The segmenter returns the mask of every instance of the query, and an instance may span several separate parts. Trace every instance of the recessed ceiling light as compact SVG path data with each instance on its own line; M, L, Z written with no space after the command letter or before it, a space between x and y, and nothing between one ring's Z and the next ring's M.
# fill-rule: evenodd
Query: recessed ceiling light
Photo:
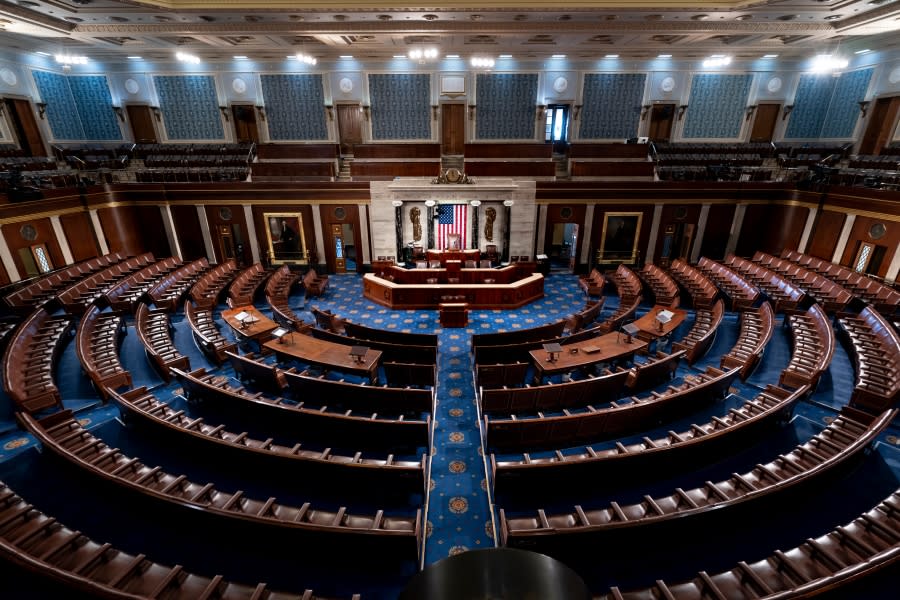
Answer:
M130 60L142 60L142 57L140 56L127 56L127 59Z
M457 59L461 57L457 54L447 54L445 57L445 58L450 59Z
M608 54L604 57L610 59L619 58L619 54Z
M657 58L664 59L672 58L672 55L670 54L659 54Z
M43 56L52 56L50 53L42 51L36 51L36 54Z
M511 59L513 55L509 54L502 54L497 58L504 59Z
M773 59L778 57L780 55L776 54L766 54L761 57L764 59Z
M553 59L562 59L566 58L566 55L564 54L555 54L550 57Z
M353 56L351 55L340 55L339 58L342 59L353 59Z
M753 16L749 14L743 14L735 17L735 20L742 21L746 20L750 20L754 17Z
M855 51L855 54L863 54L871 52L871 50L869 49L863 49L861 50Z
M236 55L232 57L236 60L246 60L248 57L245 55Z
M708 19L710 15L704 14L700 14L696 15L692 15L691 20L699 21L703 21Z
M843 16L839 14L835 15L829 15L825 17L824 16L824 20L828 21L840 19Z
M393 55L393 58L398 59L403 59L408 57L405 55Z

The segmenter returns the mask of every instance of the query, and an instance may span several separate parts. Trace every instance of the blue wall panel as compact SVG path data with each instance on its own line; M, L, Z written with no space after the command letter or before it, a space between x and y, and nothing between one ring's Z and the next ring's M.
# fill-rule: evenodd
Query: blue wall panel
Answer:
M32 72L42 101L47 104L46 114L54 139L59 140L84 140L84 131L66 76L50 72L36 70Z
M856 124L861 115L858 102L864 100L874 69L862 69L842 74L837 80L831 102L820 134L821 138L852 138Z
M75 105L80 116L86 140L122 140L122 135L118 123L118 118L112 110L112 102L109 85L106 76L72 76L67 78L74 98Z
M584 82L583 105L579 135L581 139L631 138L637 136L646 79L646 74L586 74Z
M430 76L414 74L371 74L368 76L372 130L373 140L431 140Z
M801 77L787 129L785 135L785 139L851 138L860 114L858 102L864 99L872 74L872 69L861 69L834 77L829 74L805 74Z
M478 74L476 82L477 90L476 94L477 112L476 139L534 139L538 74Z
M324 100L322 76L317 74L306 75L302 74L287 74L285 75L262 75L261 80L270 137L273 140L325 140L328 136L324 110Z
M224 134L216 91L214 77L206 75L188 75L186 76L154 76L154 82L158 95L168 140L224 140Z
M791 113L785 135L785 139L802 138L817 138L820 132L827 113L834 87L834 78L827 74L805 74L801 76L794 102L794 108Z
M739 137L744 117L752 82L752 75L746 74L735 75L727 74L698 74L693 76L682 138L693 138L713 139L717 138L732 139Z

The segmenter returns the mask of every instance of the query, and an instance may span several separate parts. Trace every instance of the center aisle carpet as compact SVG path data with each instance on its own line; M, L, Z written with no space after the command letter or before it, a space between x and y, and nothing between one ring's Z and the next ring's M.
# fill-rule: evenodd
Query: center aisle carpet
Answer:
M586 298L573 275L550 274L545 281L545 298L516 310L470 310L468 328L443 329L436 310L390 310L360 296L361 278L355 275L332 276L329 280L329 290L323 297L306 301L292 297L292 308L300 315L313 322L309 308L329 309L339 316L367 326L413 333L436 333L439 339L437 384L430 472L430 490L425 523L426 536L424 562L428 564L464 551L495 546L495 523L489 498L487 474L478 417L471 350L471 338L474 333L498 332L530 328L562 319L583 308Z

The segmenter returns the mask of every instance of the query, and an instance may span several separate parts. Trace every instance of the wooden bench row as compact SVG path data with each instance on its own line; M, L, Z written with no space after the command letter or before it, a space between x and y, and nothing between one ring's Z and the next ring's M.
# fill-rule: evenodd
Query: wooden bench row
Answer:
M791 326L792 338L792 355L788 366L783 370L779 380L780 385L796 388L807 384L814 388L820 377L829 367L835 349L835 336L830 320L819 305L814 304L804 313L790 314L787 319Z
M709 366L704 374L686 376L683 384L676 387L671 386L662 393L654 392L647 398L634 398L609 402L607 407L598 409L588 404L585 411L574 413L564 410L562 415L545 416L540 412L536 418L519 419L514 415L507 419L494 419L484 416L487 445L498 450L555 447L588 441L597 441L637 431L663 420L687 414L706 403L726 395L731 382L738 374L737 370L722 371Z
M900 394L900 336L883 317L871 307L867 307L858 315L841 315L838 320L844 333L850 342L850 354L856 366L856 380L851 400L852 404L872 410L884 410L895 405Z
M260 469L275 469L284 477L309 476L314 478L317 491L333 488L339 492L352 491L355 497L377 497L390 494L424 493L426 455L422 455L419 461L397 459L391 454L377 457L361 450L352 454L343 454L328 447L321 450L305 449L302 442L286 445L276 443L271 437L263 440L251 437L246 431L238 432L229 431L224 425L209 423L203 418L194 418L181 410L175 410L142 387L119 393L113 393L112 398L120 406L127 423L142 426L170 442L179 442L187 449L202 451L207 450L216 460L229 459L237 464Z
M99 394L104 400L108 399L109 390L131 385L131 375L121 364L118 353L121 339L126 334L122 316L109 312L102 312L98 306L94 305L87 310L79 322L76 335L76 353L84 371L91 380Z
M718 290L713 282L700 271L681 259L676 259L669 265L669 273L691 296L692 303L695 308L711 308L718 297Z
M873 305L876 310L889 318L900 314L900 291L890 287L850 268L822 259L790 250L783 250L782 257L832 280L846 288L855 296L865 302Z
M253 300L257 290L270 274L259 262L241 271L233 280L228 288L228 304L232 307L244 306L253 304Z
M729 299L733 310L740 311L753 307L760 295L759 289L750 283L734 271L719 263L705 257L701 257L697 265L697 270L710 279Z
M730 449L739 449L754 442L760 432L790 418L794 404L810 390L807 386L791 392L770 384L753 399L702 424L693 424L687 429L678 432L670 431L664 436L653 439L645 436L640 440L628 443L616 441L612 447L597 450L588 445L579 451L563 453L560 449L551 455L536 457L524 452L521 458L501 458L491 454L494 489L497 494L528 494L543 489L574 489L608 477L635 479L640 477L651 481L658 477L667 477L676 466L691 468L717 460Z
M744 277L763 292L773 301L776 312L780 312L799 309L806 299L806 294L799 288L777 273L750 261L731 254L723 263Z
M273 311L273 317L282 324L294 330L298 330L307 323L289 307L289 300L291 289L300 279L301 275L290 270L287 265L283 265L270 276L266 283L265 290L267 301Z
M104 292L121 280L151 264L155 261L152 253L145 253L113 264L93 274L78 281L58 294L57 299L67 313L79 315L85 312L88 306L92 304L102 296Z
M757 309L748 309L741 313L740 332L735 344L730 351L721 357L720 364L721 368L740 368L741 379L746 380L758 364L774 332L775 322L774 312L769 302L763 302Z
M194 339L199 348L215 363L220 364L226 360L226 351L236 351L237 344L221 334L212 312L209 308L199 308L189 299L185 301L184 312Z
M676 283L669 274L657 266L651 263L646 263L639 272L639 276L649 286L655 297L655 304L663 305L672 308L677 308L680 303L680 295L678 287Z
M850 292L838 284L825 277L787 260L758 251L753 257L752 261L778 273L796 285L821 304L827 313L832 313L844 310L853 298Z
M624 302L626 298L641 297L643 287L640 278L629 268L621 263L611 275L612 280L618 292L620 299Z
M225 289L239 272L236 261L232 258L207 271L195 282L190 291L190 297L199 309L208 309L217 305L219 297Z
M666 524L670 535L678 528L698 527L699 518L713 516L723 520L725 511L741 508L752 511L752 505L796 489L803 485L835 474L852 460L861 458L866 450L889 424L897 411L886 411L877 417L846 408L825 429L785 455L781 455L766 464L760 464L749 471L715 483L708 481L698 487L687 490L679 488L669 495L647 496L640 502L628 504L612 501L608 507L586 510L577 504L572 511L549 515L539 508L534 515L507 516L504 509L500 508L500 538L503 546L524 548L556 557L572 556L585 551L613 535L635 534L653 535L654 530Z
M685 356L689 364L692 364L706 354L715 338L716 332L724 317L724 302L720 299L709 309L697 309L695 313L695 319L691 329L682 339L672 345L673 350L686 350Z
M481 415L507 415L527 413L539 413L543 411L559 411L570 408L582 408L593 403L607 399L618 399L630 374L628 370L618 369L599 376L593 376L580 380L531 386L483 388L479 389L478 399Z
M376 412L357 413L349 409L337 411L319 403L310 408L303 402L294 402L281 397L273 398L266 397L259 393L252 393L221 376L207 373L203 368L187 373L173 368L174 373L183 385L186 395L189 399L208 400L211 409L243 418L249 416L257 420L264 426L271 427L273 434L278 431L305 439L321 441L343 447L398 448L416 448L429 446L429 433L430 415L423 420L406 418L402 415L396 418L383 418Z
M436 346L384 342L353 337L318 328L310 330L313 337L345 345L365 346L382 352L382 364L395 363L414 365L431 368L437 363L437 350Z
M223 527L249 525L301 541L299 536L310 535L317 541L323 541L326 534L335 545L359 543L368 545L372 549L414 559L417 555L421 522L420 511L408 516L385 516L381 509L370 515L349 513L344 506L335 511L318 509L307 502L299 506L278 503L274 497L265 500L247 496L243 491L229 492L217 490L212 483L191 482L186 476L167 473L158 466L152 467L109 447L83 427L68 409L39 420L19 412L22 425L39 440L44 448L71 466L101 481L112 484L122 492L168 509L196 515L198 511L211 518L217 518Z
M348 336L353 337L357 339L394 344L406 344L420 346L437 347L438 342L438 338L437 334L416 333L378 329L370 327L344 320L344 327Z
M207 257L202 257L182 266L158 280L154 285L147 290L147 295L156 307L170 311L176 310L185 296L192 288L194 284L209 268Z
M602 296L605 283L605 276L594 267L588 275L579 277L578 281L580 286L588 296Z
M179 258L169 257L160 261L154 262L118 281L103 292L99 298L107 305L115 311L132 313L143 296L153 287L166 276L179 268L182 264Z
M22 311L29 311L56 297L65 288L84 278L126 259L126 255L121 251L86 260L56 271L48 275L38 278L8 294L3 299L10 308Z
M627 321L632 320L641 302L642 298L640 294L628 297L620 297L619 305L615 311L599 326L598 331L601 333L607 333L618 330Z
M539 342L559 338L563 334L566 324L566 320L561 320L532 328L493 333L472 334L472 348L476 355L476 362L493 362L487 360L483 361L478 358L478 351L487 347L495 347L522 344L535 344L539 347Z
M881 503L852 521L816 538L809 538L797 547L785 550L776 550L771 556L750 562L740 562L730 569L716 573L701 572L693 579L671 584L658 579L650 589L622 591L615 587L597 600L641 600L658 597L674 600L693 600L697 598L796 598L840 593L842 587L897 563L900 555L900 490L893 493Z
M156 370L167 383L171 380L170 368L175 367L184 370L190 370L190 363L188 357L183 355L176 347L171 336L171 326L168 312L162 309L150 309L148 304L140 302L135 317L135 327L139 339L144 347L146 355Z
M265 583L253 585L228 581L220 575L209 576L189 572L180 565L168 566L155 562L144 554L130 554L107 543L100 543L44 514L0 481L0 560L68 588L79 597L132 598L165 598L169 600L195 600L199 598L215 598L219 600L245 600L251 598L265 598L271 600L326 600L308 589L298 595L271 590ZM353 595L352 600L359 600L360 595Z
M597 301L588 301L583 309L573 314L567 319L564 331L571 334L580 331L587 325L594 323L602 310L605 303L605 297L601 296Z
M32 313L14 332L6 347L3 358L3 384L5 392L19 410L31 413L54 407L61 407L61 394L53 379L54 364L63 348L62 341L66 339L73 329L73 323L69 317L54 317L43 308L39 308Z

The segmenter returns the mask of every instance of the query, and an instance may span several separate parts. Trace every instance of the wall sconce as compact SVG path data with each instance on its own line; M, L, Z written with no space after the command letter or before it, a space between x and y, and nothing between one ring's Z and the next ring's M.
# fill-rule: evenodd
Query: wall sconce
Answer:
M862 117L865 118L867 114L868 107L870 103L869 101L859 101L858 103L861 113Z
M362 106L364 118L368 122L370 118L370 106L368 105L364 105Z
M678 117L677 117L679 121L682 120L683 116L686 111L688 107L688 105L680 105L679 108Z
M431 106L432 110L432 116L433 120L437 120L438 116L439 106L437 105L433 105Z
M749 105L751 106L747 106L745 120L749 121L752 116L757 108L757 105Z
M546 106L544 105L537 105L536 108L536 120L541 120L544 118L546 111Z
M150 106L151 110L156 118L157 122L161 122L161 112L160 108L155 106Z
M125 121L124 111L123 111L122 107L118 106L112 106L112 108L119 120L123 122Z
M42 102L40 103L36 103L36 106L38 110L39 118L43 120L45 117L46 110L47 108L47 104Z
M573 119L576 120L578 119L583 105L575 105L574 108L573 115Z
M259 105L255 107L261 121L264 122L266 121L265 107L260 105Z
M325 107L326 113L330 121L333 121L334 119L333 105L329 104L326 104Z
M476 106L477 105L471 104L469 105L468 106L469 116L469 120L473 120L475 116Z
M226 106L219 106L219 109L225 121L228 122L229 120L228 111L228 107Z
M649 110L651 107L651 105L643 105L641 108L641 112L640 119L641 121L645 120Z
M782 120L786 119L789 114L791 113L794 108L794 105L785 105L783 109L783 113Z

